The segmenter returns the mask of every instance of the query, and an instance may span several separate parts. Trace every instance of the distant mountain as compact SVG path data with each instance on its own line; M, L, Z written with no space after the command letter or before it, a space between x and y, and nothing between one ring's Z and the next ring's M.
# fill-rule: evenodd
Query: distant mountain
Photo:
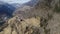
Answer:
M16 8L13 6L7 3L1 2L0 0L0 27L2 27L6 22L6 20L10 18L10 16L11 18L14 11ZM0 29L0 31L1 31L1 30Z
M28 2L23 4L15 3L11 4L5 3L0 1L0 15L2 13L6 13L7 15L11 15L16 8L22 7L26 5L31 6L35 6L36 4L37 2L38 4L38 0L32 0Z
M17 7L15 8L26 6L24 5L31 6L35 6L38 2L40 0L32 0L28 2L23 4L17 3L10 4L15 7Z
M22 5L18 3L14 3L10 5L14 6L13 7L17 8L21 6Z
M11 15L15 9L15 7L7 3L2 2L2 5L0 1L0 14L4 14L4 13L8 15Z
M28 2L23 5L34 6L38 3L38 1L40 0L32 0Z

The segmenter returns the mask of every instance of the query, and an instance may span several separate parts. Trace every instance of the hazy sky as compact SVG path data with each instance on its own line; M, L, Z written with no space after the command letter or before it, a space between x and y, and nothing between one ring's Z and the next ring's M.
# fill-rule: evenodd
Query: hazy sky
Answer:
M3 1L11 4L12 3L18 3L22 4L31 0L0 0L1 1Z

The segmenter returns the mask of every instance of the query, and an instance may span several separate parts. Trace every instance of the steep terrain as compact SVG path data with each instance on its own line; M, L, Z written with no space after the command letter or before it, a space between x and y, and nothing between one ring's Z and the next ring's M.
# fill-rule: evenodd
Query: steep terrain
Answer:
M32 6L25 5L22 8L19 8L14 11L13 14L12 13L13 17L12 17L6 21L6 24L2 26L3 28L0 27L1 28L0 30L1 30L0 32L0 34L60 34L60 0L39 0L38 3L35 6L32 7ZM6 26L5 25L6 25ZM2 29L2 30L1 29Z

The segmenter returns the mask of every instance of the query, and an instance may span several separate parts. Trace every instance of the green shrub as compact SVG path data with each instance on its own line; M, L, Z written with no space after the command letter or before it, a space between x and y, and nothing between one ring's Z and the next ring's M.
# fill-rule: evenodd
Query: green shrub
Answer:
M60 13L60 6L56 5L55 6L54 11L58 13Z

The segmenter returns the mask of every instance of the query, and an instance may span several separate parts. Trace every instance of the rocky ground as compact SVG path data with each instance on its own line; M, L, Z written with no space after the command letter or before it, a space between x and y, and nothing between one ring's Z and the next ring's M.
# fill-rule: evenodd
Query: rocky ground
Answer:
M19 8L13 13L13 17L12 17L5 21L7 22L2 26L0 28L0 34L60 34L60 0L42 0L41 2L41 0L37 3L38 4L33 7L27 6L25 5L24 7L20 8Z

